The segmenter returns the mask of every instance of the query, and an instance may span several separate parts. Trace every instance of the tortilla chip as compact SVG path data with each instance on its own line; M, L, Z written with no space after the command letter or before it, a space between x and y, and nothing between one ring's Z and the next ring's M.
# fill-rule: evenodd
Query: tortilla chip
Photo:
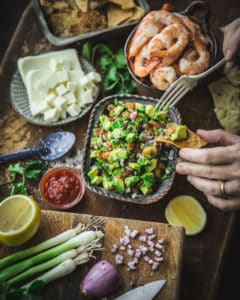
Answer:
M108 6L107 13L108 27L112 27L116 26L120 24L124 21L128 19L132 16L133 13L132 10L124 10L122 9L118 6L113 4L109 4Z
M240 69L237 67L233 67L235 68L225 68L224 71L225 74L228 79L233 86L240 86Z
M192 131L188 129L187 130L188 137L186 140L180 141L173 141L170 139L166 138L161 135L158 136L155 140L155 141L165 143L171 144L177 148L201 148L207 145L208 143L209 142L205 139L201 137Z
M88 0L75 0L76 3L79 9L83 12L87 12L88 10Z
M233 133L240 133L240 88L235 85L239 80L238 76L239 73L235 71L227 71L228 76L229 77L224 77L208 85L208 87L211 94L212 95L215 108L214 109L218 120L221 125L224 129ZM228 78L230 79L229 82Z
M103 6L109 2L106 0L97 0L93 1L95 0L90 0L89 3L89 8L94 10L95 9L99 8Z
M144 15L145 12L143 8L138 6L136 6L133 10L133 14L130 18L123 22L124 23L129 23L129 22L141 19Z
M112 2L111 3L119 5L122 9L130 9L136 7L136 6L133 0L108 0L108 2Z

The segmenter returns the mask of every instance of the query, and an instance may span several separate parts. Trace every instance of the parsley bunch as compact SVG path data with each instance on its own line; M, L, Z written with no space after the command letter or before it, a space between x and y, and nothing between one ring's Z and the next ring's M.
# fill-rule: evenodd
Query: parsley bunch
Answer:
M96 59L97 55L100 55L99 63L104 76L104 89L108 92L119 94L127 93L131 93L135 92L136 88L136 83L132 80L130 75L128 71L123 49L123 48L119 49L115 54L106 44L97 44L93 47L90 42L84 42L82 49L82 56L93 64L94 64Z
M40 179L43 174L46 170L47 166L46 162L38 160L33 160L29 162L28 162L24 168L20 163L18 163L9 165L7 171L9 174L10 180L5 182L0 183L0 187L3 186L10 185L10 195L19 194L28 194L27 185L27 179L38 180Z

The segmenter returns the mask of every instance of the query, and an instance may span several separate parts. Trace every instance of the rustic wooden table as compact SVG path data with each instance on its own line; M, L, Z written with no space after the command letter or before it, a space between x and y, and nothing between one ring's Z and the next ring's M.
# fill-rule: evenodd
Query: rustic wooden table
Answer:
M202 233L194 237L186 237L183 257L182 276L180 292L180 299L186 300L191 299L214 299L217 288L224 256L227 249L236 218L236 214L223 212L209 205L204 195L189 185L184 176L177 176L171 192L162 200L157 203L146 206L127 204L98 196L87 190L82 203L72 211L97 215L165 222L164 210L169 200L173 197L180 194L187 194L196 196L207 211L208 221L206 228ZM29 5L25 11L16 30L2 63L0 74L0 93L1 97L0 106L0 153L5 153L34 145L49 132L55 131L57 129L40 127L29 124L14 111L10 103L9 86L13 73L16 69L16 62L18 57L56 48L49 44L43 35L31 5ZM202 128L211 129L220 127L214 113L212 100L206 86L202 86L187 95L177 107L182 115L183 122L193 129ZM237 0L221 1L208 0L212 15L210 21L213 30L217 37L219 46L221 43L221 36L220 27L228 23L238 16ZM80 120L61 128L77 133L77 147L82 150L87 127L89 115ZM175 9L180 11L192 1L176 2ZM115 47L123 46L126 37L116 37ZM152 10L161 6L159 1L149 1ZM149 91L138 89L141 94L150 95ZM49 209L46 205L41 202L42 208ZM72 45L77 48L82 45ZM4 166L0 171L4 173ZM222 55L219 53L218 58Z

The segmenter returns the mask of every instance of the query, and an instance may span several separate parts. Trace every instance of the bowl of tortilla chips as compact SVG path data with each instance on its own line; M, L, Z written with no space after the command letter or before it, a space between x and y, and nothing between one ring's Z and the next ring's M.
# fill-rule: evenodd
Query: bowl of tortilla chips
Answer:
M107 37L115 36L119 34L129 33L133 26L135 26L150 9L146 0L33 0L33 5L43 31L48 40L54 45L59 46L67 45L79 41L85 40L90 38Z

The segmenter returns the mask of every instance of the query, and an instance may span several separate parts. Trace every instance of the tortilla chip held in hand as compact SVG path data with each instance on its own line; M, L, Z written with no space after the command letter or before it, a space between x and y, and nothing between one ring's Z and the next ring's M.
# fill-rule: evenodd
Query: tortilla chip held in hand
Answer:
M207 145L208 141L187 128L188 127L184 125L180 125L173 123L169 123L166 128L164 132L164 134L160 134L155 140L155 141L170 144L178 148L201 148Z

